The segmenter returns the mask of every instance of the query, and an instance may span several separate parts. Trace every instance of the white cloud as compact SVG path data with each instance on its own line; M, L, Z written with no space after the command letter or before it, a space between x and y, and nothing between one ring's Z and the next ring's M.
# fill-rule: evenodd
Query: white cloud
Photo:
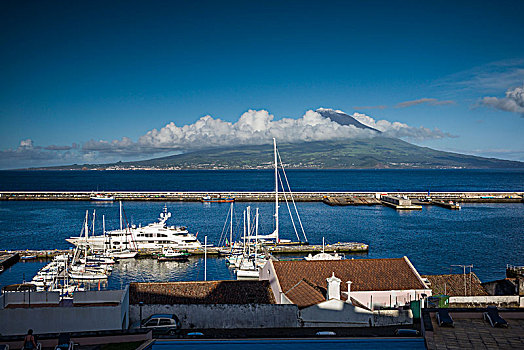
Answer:
M26 139L21 141L18 147L14 149L0 150L0 168L16 168L41 165L52 165L61 162L74 161L78 159L79 157L78 153L70 151L73 147L63 146L56 146L52 145L45 148L39 146L35 146L32 139Z
M445 105L454 104L455 102L451 100L439 100L435 98L420 98L420 99L402 102L397 104L394 108L403 108L410 107L416 105L423 104L427 104L435 106L440 105Z
M432 130L424 127L413 127L404 123L396 122L390 122L386 120L376 120L373 118L364 114L358 113L353 113L352 116L361 123L383 132L384 136L399 138L404 138L420 140L433 139L439 139L449 137L457 137L453 135L442 131L436 128Z
M224 146L253 145L270 143L274 137L281 143L291 143L349 138L368 138L376 136L376 131L360 129L354 126L344 126L323 117L317 112L310 110L306 112L304 116L298 119L286 118L274 121L274 116L265 110L249 110L243 114L236 123L227 122L220 119L215 119L209 115L201 118L195 123L179 127L173 121L159 130L154 129L141 136L136 143L126 138L110 142L106 141L90 141L83 146L84 151L96 151L104 153L123 153L130 152L153 153L170 150L192 150Z
M33 141L30 139L25 139L27 140L22 140L20 143L18 150L26 150L33 149Z
M278 120L266 110L249 110L233 123L209 116L202 117L193 124L178 126L173 122L169 123L162 128L150 130L136 141L126 137L119 140L91 140L81 145L64 146L50 145L45 147L35 146L31 139L22 140L18 148L0 151L0 167L7 168L48 165L113 162L120 160L134 160L145 159L163 155L216 147L268 144L275 137L279 143L294 143L341 139L370 138L379 135L375 130L357 128L352 125L342 125L323 117L315 111L309 110L299 119L285 118ZM353 117L360 122L383 132L381 135L393 137L420 139L450 137L452 136L437 129L415 128L402 123L383 120L376 120L364 114L354 113Z
M518 87L506 91L506 97L502 98L492 97L483 97L480 103L500 110L522 114L524 117L524 84L523 87Z

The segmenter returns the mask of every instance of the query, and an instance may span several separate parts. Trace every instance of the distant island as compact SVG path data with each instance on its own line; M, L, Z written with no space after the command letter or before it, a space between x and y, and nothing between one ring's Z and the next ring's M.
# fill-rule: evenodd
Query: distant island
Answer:
M426 147L420 147L399 139L382 136L380 132L365 125L345 113L329 110L320 110L321 115L342 125L352 125L358 128L375 130L378 136L371 138L306 142L289 144L279 144L279 149L286 167L292 169L422 169L524 168L523 162L480 157L436 150ZM272 145L259 145L227 147L199 150L187 153L140 161L121 162L106 164L88 164L32 168L29 170L167 170L200 169L267 169L273 167Z

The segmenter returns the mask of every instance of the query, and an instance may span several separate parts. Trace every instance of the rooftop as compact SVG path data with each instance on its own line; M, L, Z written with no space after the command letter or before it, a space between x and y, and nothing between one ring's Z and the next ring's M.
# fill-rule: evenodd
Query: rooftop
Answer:
M301 279L295 286L290 289L285 293L286 297L290 300L300 308L304 308L310 306L315 305L326 300L325 295L325 291L314 285L306 279Z
M268 281L200 281L196 282L177 282L155 283L130 283L130 304L136 304L143 302L146 304L254 304L274 304L275 300Z
M481 282L477 276L473 273L465 274L426 275L421 277L426 278L430 281L430 287L434 295L463 296L485 296L489 295L481 284Z
M436 320L435 312L430 313L433 331L427 331L425 336L428 349L501 349L511 349L524 348L524 311L506 311L500 310L499 314L508 322L509 328L494 328L487 322L483 320L482 311L468 311L462 312L449 312L454 321L454 327L439 327Z
M318 290L325 290L327 285L326 279L334 274L341 279L343 284L348 281L352 282L350 291L381 291L398 290L427 289L420 276L410 263L407 257L391 259L359 259L328 261L276 261L272 262L282 290L286 294L291 291L296 294L305 292L314 293L304 283L296 293L290 290L306 277L308 285L315 287Z

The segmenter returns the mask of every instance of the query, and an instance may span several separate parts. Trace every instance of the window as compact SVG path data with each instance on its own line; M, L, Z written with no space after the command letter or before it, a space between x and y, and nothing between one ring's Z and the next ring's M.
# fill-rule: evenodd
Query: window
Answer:
M165 326L170 325L172 324L172 320L168 319L160 319L159 325L161 326Z
M149 321L144 325L147 327L157 326L158 322L158 319L153 319Z

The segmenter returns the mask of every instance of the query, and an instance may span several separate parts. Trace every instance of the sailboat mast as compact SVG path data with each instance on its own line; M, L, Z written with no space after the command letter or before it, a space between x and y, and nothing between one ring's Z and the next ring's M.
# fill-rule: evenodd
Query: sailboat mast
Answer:
M256 267L257 258L258 240L258 226L259 212L259 208L256 208L255 223L255 255L254 266Z
M250 211L250 207L249 205L246 209L247 223L247 227L248 243L251 235L251 225L250 218L251 216Z
M230 209L231 213L230 232L230 245L232 251L233 245L233 202L231 202L231 206Z
M88 210L86 210L85 228L85 244L84 248L85 262L84 267L87 262L87 258L88 242Z
M106 234L105 225L105 215L103 215L102 218L103 238L104 236L104 253L106 252L107 248Z
M86 210L86 215L84 225L84 230L86 244L87 246L88 236L88 210Z
M120 230L121 232L123 228L122 225L122 203L121 201L119 202L120 208Z
M259 209L257 206L256 210L255 221L255 242L259 241L258 240L258 230L259 214Z
M244 253L245 255L246 247L246 212L244 209L243 214L243 243Z
M94 237L95 233L95 224L96 210L93 211L93 217L92 230L92 234Z
M274 156L275 178L275 229L276 241L278 244L279 240L279 220L278 216L279 212L278 197L278 170L277 155L276 140L277 139L273 138L274 146Z

